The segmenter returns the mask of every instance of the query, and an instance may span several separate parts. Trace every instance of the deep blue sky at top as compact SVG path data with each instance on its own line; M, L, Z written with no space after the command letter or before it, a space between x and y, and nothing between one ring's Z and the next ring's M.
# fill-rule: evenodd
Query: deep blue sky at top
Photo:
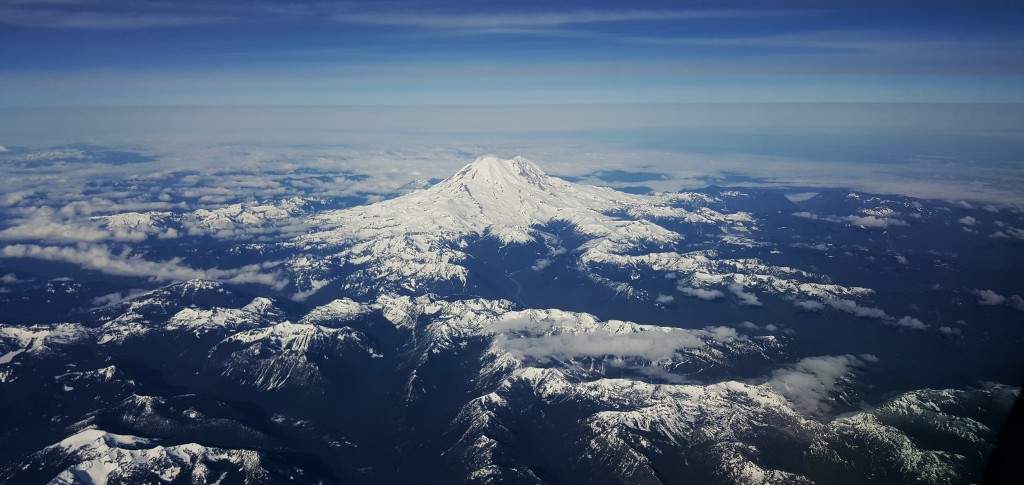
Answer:
M143 0L3 0L0 4L0 107L25 106L187 105L210 104L464 104L738 102L809 101L842 102L1024 102L1024 2L728 2L415 2L359 1L263 2Z

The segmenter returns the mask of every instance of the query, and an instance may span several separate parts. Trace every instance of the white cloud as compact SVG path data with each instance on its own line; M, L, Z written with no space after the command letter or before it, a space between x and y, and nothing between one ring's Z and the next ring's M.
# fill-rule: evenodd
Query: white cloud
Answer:
M1024 298L1018 295L1012 295L1008 300L1008 305L1018 311L1024 312Z
M11 207L16 205L23 201L29 197L35 194L35 192L31 190L23 190L21 191L17 191L10 193L5 197L2 205L5 207Z
M548 267L552 264L552 260L548 258L543 258L536 261L530 268L535 271L540 271Z
M7 284L13 284L27 282L32 280L22 280L18 279L14 273L8 273L0 277L0 283Z
M695 334L684 330L662 331L645 331L620 334L613 334L601 328L592 332L579 334L566 333L532 336L518 336L498 335L494 344L517 356L543 360L552 359L563 360L579 357L602 357L607 356L630 357L638 357L654 362L672 359L682 349L699 347L705 344Z
M936 330L941 334L947 337L953 337L960 336L962 333L960 329L950 327L946 326L941 326Z
M654 300L658 303L665 304L669 304L673 302L674 302L675 298L674 297L670 295L658 294Z
M136 296L146 293L148 291L139 289L123 292L117 292L104 295L95 298L91 300L91 304L95 307L93 309L103 308L111 306L133 298Z
M986 290L977 289L972 292L973 294L979 297L978 304L983 305L1001 305L1007 302L1007 297L999 294L992 290Z
M676 289L685 295L708 301L718 299L725 295L722 291L715 289L710 289L697 288L682 286L678 286Z
M986 290L976 289L971 293L978 297L977 303L980 305L991 306L995 306L1006 305L1018 311L1024 312L1024 299L1019 295L1012 295L1008 297L1000 294L992 290Z
M825 304L832 308L849 313L861 318L891 319L883 310L876 308L862 306L852 300L829 297L823 300Z
M30 258L70 263L89 270L94 270L113 275L147 278L153 281L185 281L195 279L217 280L232 283L244 284L248 283L265 285L280 289L287 285L287 280L281 278L278 273L266 273L265 270L277 264L267 263L260 265L248 265L232 269L197 269L184 265L179 257L164 261L149 261L125 248L116 254L104 245L44 246L32 244L15 244L4 247L0 252L0 256L14 258Z
M800 301L795 301L794 304L799 308L805 311L814 312L819 311L825 308L824 304L820 302L811 300L802 300Z
M855 225L867 228L883 228L891 226L908 226L909 224L903 220L892 218L887 218L872 216L859 216L851 215L842 217L841 219Z
M121 212L122 207L110 202L100 203L95 204L86 209L77 202L67 204L59 212L49 207L32 208L20 211L22 217L15 220L13 224L0 232L0 240L65 243L118 241L123 242L141 242L153 236L160 238L169 238L178 236L176 229L163 227L164 219L172 214L168 212ZM109 216L83 217L83 212L99 211L101 207L117 213Z
M776 332L780 328L774 324L768 324L761 326L749 321L744 321L736 325L737 327L749 330L758 331L764 330L770 332Z
M806 201L818 195L818 192L803 192L799 193L787 193L783 194L786 198L792 202L797 203L801 202Z
M710 326L704 329L709 335L713 339L718 342L730 342L741 338L737 331L733 327L719 326L712 327Z
M868 362L878 362L875 356L866 354L861 356L847 355L809 357L787 367L774 371L768 383L791 402L795 408L806 414L820 416L832 411L831 393L842 387L851 379L851 372L864 366Z
M974 226L978 223L977 219L971 216L964 216L958 220L958 222L964 225L970 226Z
M541 360L567 360L580 357L592 357L639 358L655 363L676 360L689 349L703 348L710 344L747 340L745 336L741 335L733 328L724 326L708 327L698 330L640 325L628 322L616 321L598 322L588 315L555 311L550 316L539 318L528 313L508 314L487 325L485 331L495 336L493 346L519 357Z
M744 291L744 286L736 283L728 285L729 290L738 298L741 305L750 306L761 306L762 304L756 295Z
M920 320L916 318L908 316L904 316L895 322L895 325L909 328L917 330L924 330L929 328L929 326L925 324Z
M996 225L1000 225L1003 229L995 232L988 236L989 238L996 239L1015 239L1024 240L1024 230L1006 225L1005 224L1001 225L997 223Z
M630 10L610 11L583 10L579 11L520 13L474 14L433 14L425 13L389 14L379 12L367 13L344 13L334 16L334 20L341 22L368 24L404 26L430 29L453 30L477 32L528 33L534 32L538 29L549 29L572 25L600 23L677 20L749 15L751 13L728 10L693 10L689 11L671 10Z
M805 211L803 212L797 212L792 214L793 216L803 218L814 220L819 220L836 223L846 223L866 228L883 228L891 226L909 226L907 222L900 219L869 215L865 216L851 215L839 217L831 215L825 215L821 216Z
M144 2L138 2L135 8L124 6L120 8L103 8L103 2L70 2L77 7L73 9L60 8L61 2L12 2L7 5L0 5L0 15L5 19L5 23L21 26L53 28L111 30L127 30L198 25L228 22L232 17L217 15L212 11L194 10L169 11L165 9L153 9Z
M0 231L0 240L38 241L55 242L97 242L112 239L112 235L107 231L94 226L81 225L55 220L51 214L39 214L29 219L20 220L14 225Z

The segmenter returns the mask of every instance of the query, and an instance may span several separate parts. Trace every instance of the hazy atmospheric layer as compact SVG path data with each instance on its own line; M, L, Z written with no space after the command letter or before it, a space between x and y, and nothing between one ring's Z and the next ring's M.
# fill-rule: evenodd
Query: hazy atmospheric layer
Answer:
M702 187L709 184L800 187L841 186L864 191L1015 206L1021 203L1019 187L1024 185L1024 108L1014 105L923 104L688 104L680 105L584 105L356 107L213 107L0 109L0 145L7 147L6 159L33 152L35 157L60 156L68 144L89 143L109 149L133 150L147 157L146 164L100 163L64 163L49 170L10 168L0 188L8 197L43 189L49 197L65 203L82 198L62 193L91 180L139 177L158 185L160 177L185 170L194 171L186 182L167 180L163 187L170 191L215 187L221 201L259 198L288 193L280 188L265 192L284 172L301 168L344 171L368 176L330 188L334 195L355 192L386 194L416 179L443 178L480 154L521 155L540 162L549 173L591 183L665 190Z

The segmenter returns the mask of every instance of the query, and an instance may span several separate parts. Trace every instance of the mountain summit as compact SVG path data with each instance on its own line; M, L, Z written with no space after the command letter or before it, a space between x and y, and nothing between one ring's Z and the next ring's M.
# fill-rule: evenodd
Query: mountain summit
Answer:
M642 240L657 243L676 241L678 235L642 219L651 215L683 217L687 212L671 207L668 200L624 193L608 188L574 184L547 174L533 162L521 157L504 160L491 155L477 159L437 185L379 203L321 214L310 223L322 230L300 237L296 242L299 246L340 249L336 256L348 263L369 265L371 280L393 282L415 289L424 281L465 280L466 269L459 264L467 257L462 250L476 238L493 238L503 245L535 243L544 237L537 231L555 221L567 223L589 239L598 238L619 249ZM629 213L631 218L623 218L612 213Z
M411 234L430 234L447 239L456 239L471 235L495 237L505 244L534 242L531 228L557 219L593 227L606 225L610 218L604 213L630 205L652 203L639 197L606 188L575 184L550 176L534 163L521 157L504 160L494 156L484 156L467 165L448 178L429 188L376 204L349 209L328 216L347 226L342 231L348 233L355 223L398 237L405 237ZM331 226L332 221L322 220L321 225Z
M582 218L592 219L596 212L603 212L620 205L623 194L610 189L575 184L550 176L534 163L521 157L504 160L491 155L479 158L440 183L420 193L414 193L394 201L403 205L415 200L418 207L429 208L432 219L446 221L440 229L458 227L460 221L472 224L471 232L490 235L499 239L504 243L525 243L534 239L529 230L531 226L547 223L554 219L575 220Z
M548 189L552 184L552 178L533 162L522 157L515 157L509 160L504 160L492 155L487 155L478 158L438 185L489 186L512 187L522 187L525 183L543 189Z

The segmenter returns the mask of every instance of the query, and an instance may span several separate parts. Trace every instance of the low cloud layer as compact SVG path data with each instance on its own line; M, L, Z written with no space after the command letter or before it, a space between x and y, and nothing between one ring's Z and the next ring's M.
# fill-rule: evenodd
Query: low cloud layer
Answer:
M857 356L847 355L808 357L792 365L775 371L768 383L791 402L798 410L808 415L817 416L825 415L833 409L832 394L840 389L851 380L852 372L878 360L875 356L867 354Z
M863 306L852 300L837 298L827 298L823 300L824 304L834 309L846 312L860 318L866 318L889 319L889 315L883 310L876 308Z
M762 304L756 295L745 291L745 289L742 285L734 283L734 284L729 285L729 289L732 294L738 298L740 305L751 306L761 306Z
M723 297L725 295L722 291L715 289L709 289L689 287L681 285L677 287L678 291L685 295L697 298L703 300L715 300Z
M283 288L288 282L277 273L268 273L267 270L277 264L248 265L231 269L199 269L186 266L179 257L163 261L150 261L126 248L116 252L104 245L48 246L29 244L16 244L3 247L0 251L0 256L11 258L30 258L74 264L88 270L93 270L113 275L146 278L153 281L185 281L193 279L204 279L243 284L247 283L264 285L279 289Z
M602 357L606 356L637 357L653 362L663 361L672 359L680 349L697 347L703 345L702 341L694 335L683 332L642 332L620 335L615 335L600 330L592 333L580 334L571 334L567 333L534 337L520 337L512 338L499 336L496 344L515 355L543 361L548 359L563 360L580 357Z
M977 304L985 306L1000 306L1004 305L1019 311L1024 312L1024 298L1015 294L1008 297L1000 294L992 290L988 290L976 289L971 293L978 297Z
M828 222L848 224L866 228L885 228L891 226L908 226L907 222L901 219L886 217L880 217L872 215L852 215L844 216L822 215L820 216L806 211L793 213L792 215L797 217L814 220L819 220Z
M662 362L678 358L679 352L704 346L709 342L727 342L742 338L732 327L710 327L700 330L645 326L616 321L597 323L585 317L582 322L566 315L565 319L556 318L539 320L523 317L504 318L489 325L486 331L496 335L494 345L518 357L540 360L565 360L584 357L600 357L637 358L652 362Z

